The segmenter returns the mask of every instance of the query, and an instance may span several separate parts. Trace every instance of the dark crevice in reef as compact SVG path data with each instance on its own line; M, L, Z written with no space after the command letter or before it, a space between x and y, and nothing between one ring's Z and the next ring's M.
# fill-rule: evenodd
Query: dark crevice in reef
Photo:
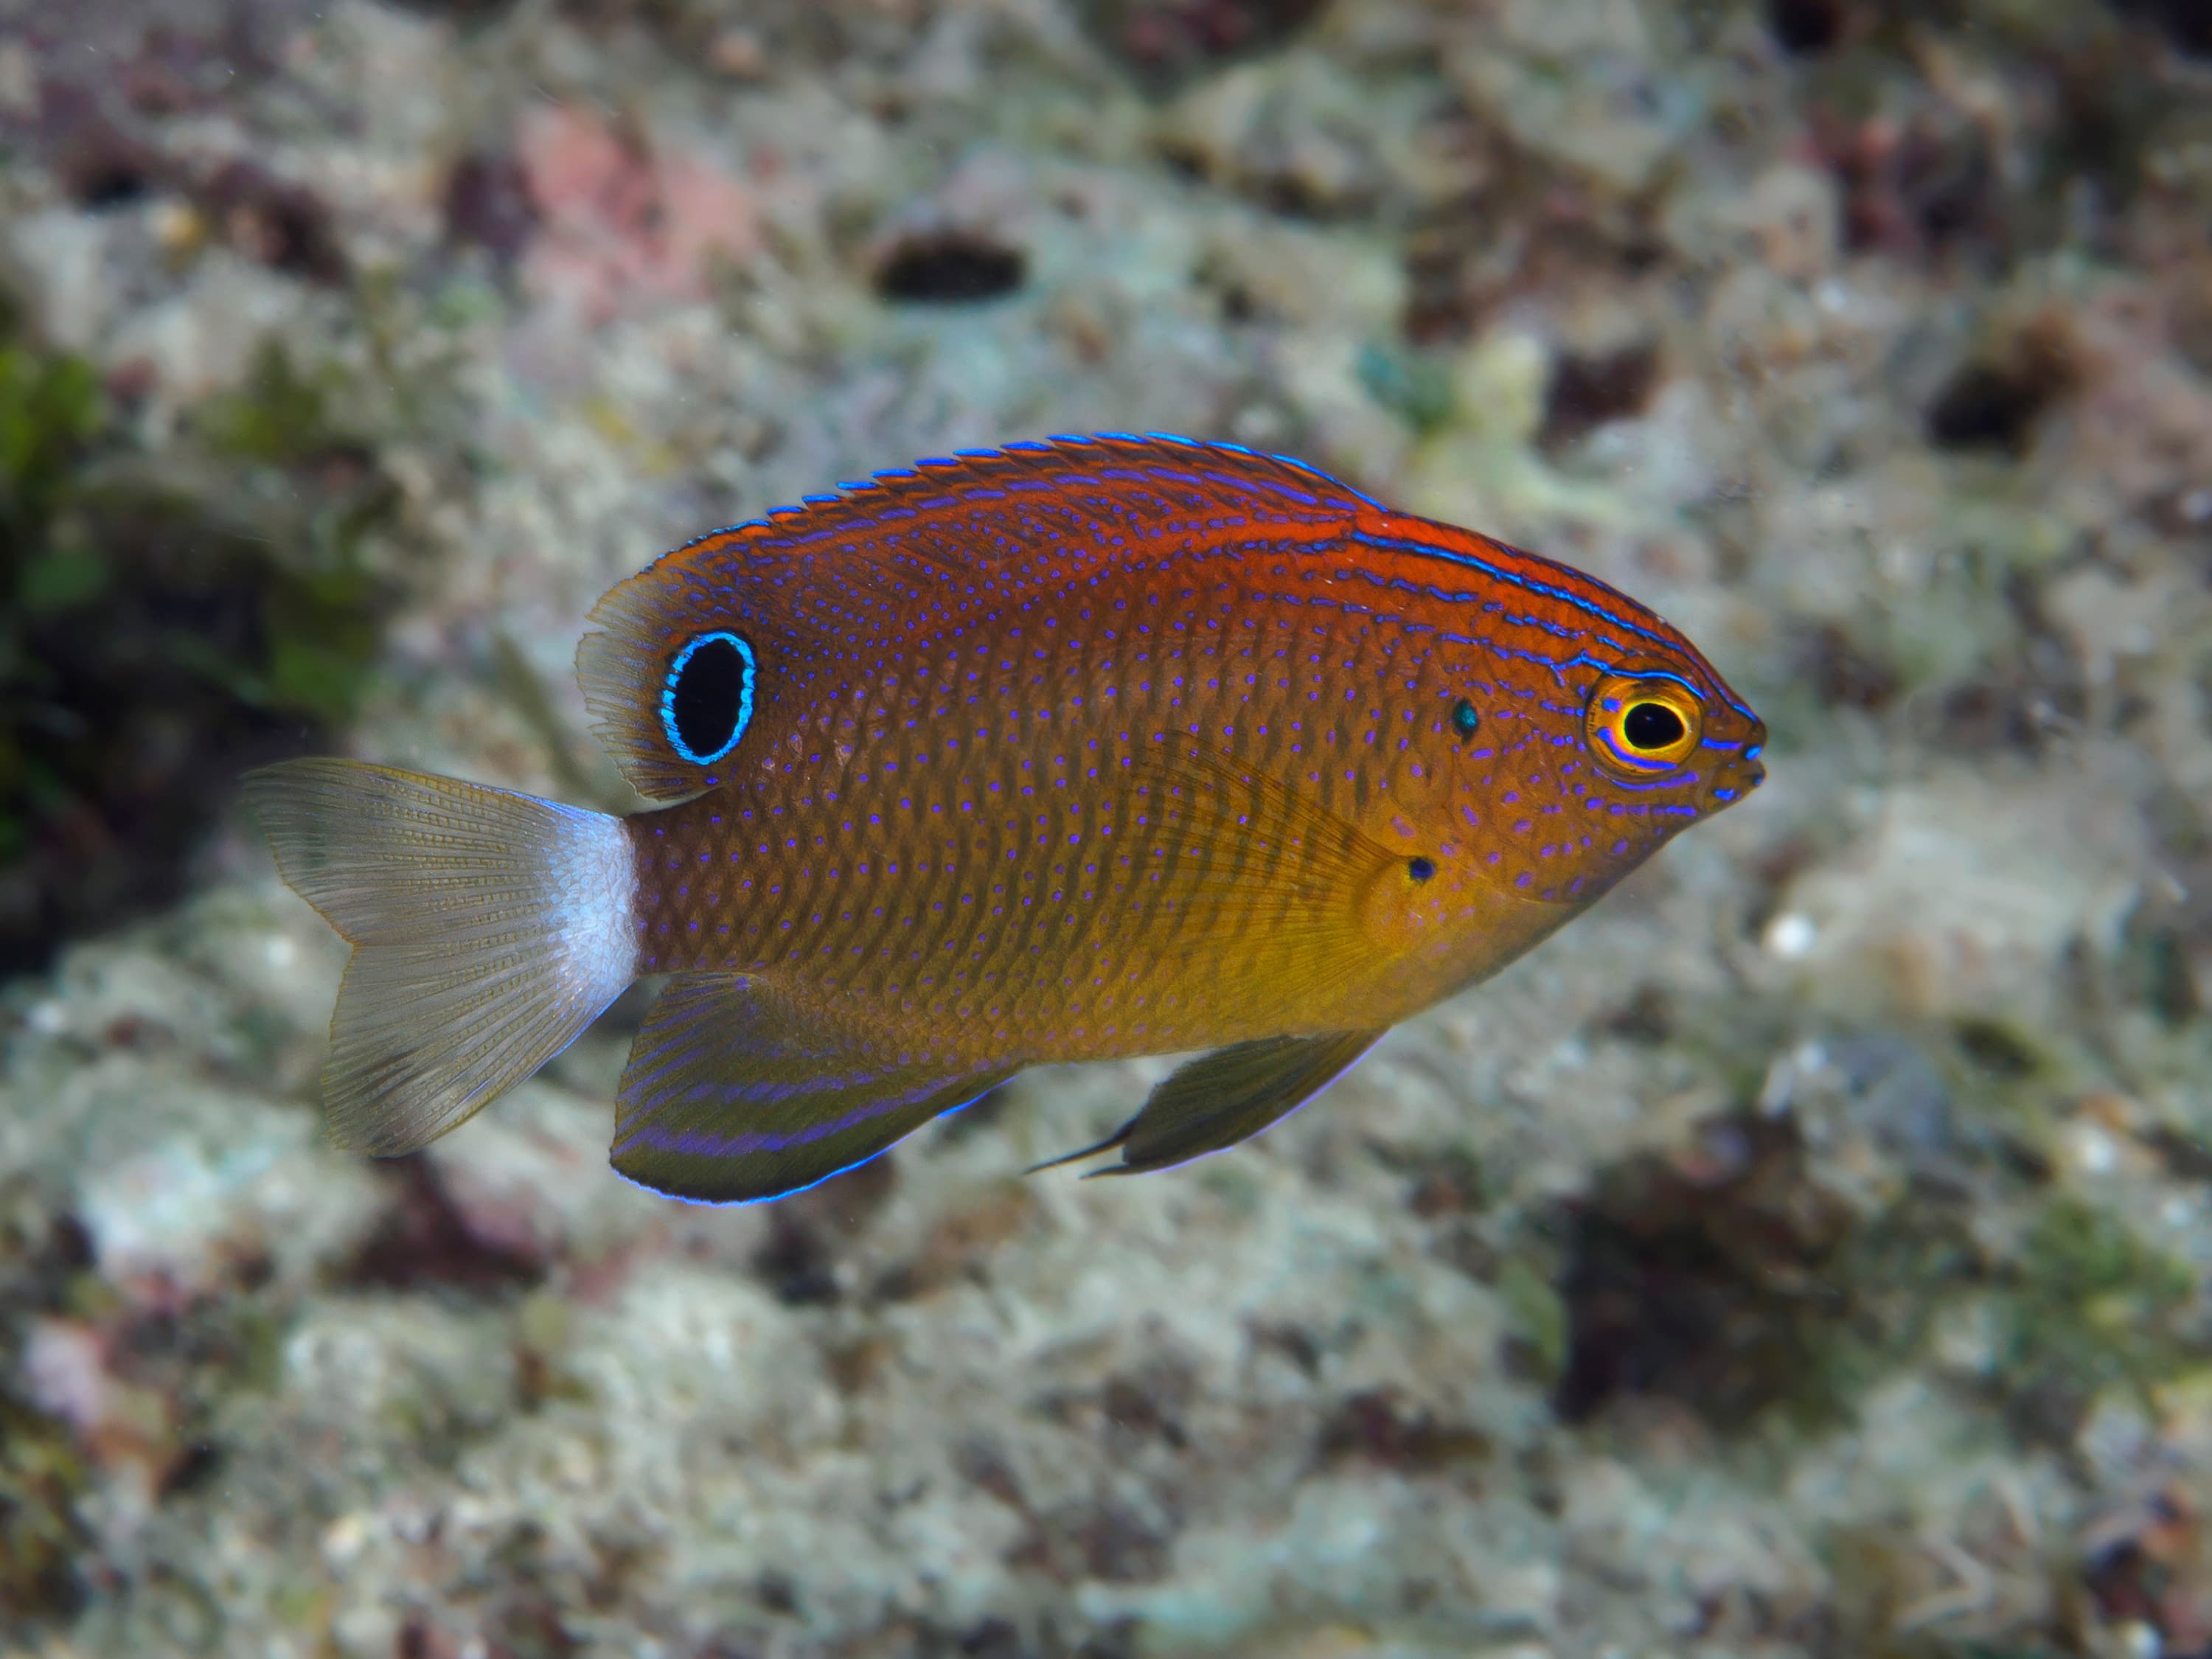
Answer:
M780 1302L794 1306L828 1306L844 1299L850 1269L844 1270L852 1243L892 1193L897 1180L896 1162L878 1158L772 1206L768 1236L753 1255L749 1266Z
M1928 742L1972 755L2006 749L2034 755L2067 740L2089 714L2091 689L2085 664L2070 637L2046 611L2039 583L2027 573L2015 571L2004 579L2001 591L2014 625L2008 636L1966 679L1944 690L1930 708L1921 711Z
M289 275L330 287L342 286L352 275L329 207L314 191L245 156L217 161L194 159L156 140L153 116L202 107L206 99L179 84L149 105L117 100L58 78L43 86L40 116L33 127L0 116L0 136L14 135L27 151L43 156L75 203L94 212L125 209L158 194L177 195L191 202L212 231L242 255Z
M469 152L457 161L449 174L441 205L445 228L449 241L480 246L499 260L508 264L519 258L536 232L539 217L519 161L506 150L477 150Z
M1563 353L1556 360L1547 391L1545 412L1538 443L1547 450L1562 449L1599 426L1641 415L1647 408L1658 380L1659 358L1655 343L1638 340L1608 350L1585 354Z
M1769 0L1766 9L1768 31L1784 49L1796 55L1816 55L1837 45L1843 36L1850 9L1847 0Z
M471 1228L427 1159L418 1154L381 1166L393 1188L393 1203L339 1277L349 1287L408 1291L434 1285L474 1294L489 1295L534 1284L543 1278L543 1265L526 1254L484 1240Z
M1904 687L1903 675L1874 629L1856 629L1832 618L1795 623L1786 635L1795 677L1809 687L1822 707L1851 706L1872 712L1891 706Z
M2029 318L1998 331L1993 339L1960 364L1938 391L1925 412L1924 425L1929 441L1942 449L1990 450L2015 458L2027 453L2043 416L2077 386L2081 377L2077 343L2063 313L2050 313Z
M1208 73L1224 64L1282 45L1322 10L1322 0L1085 0L1079 11L1090 34L1149 91L1164 94Z
M2025 9L1999 16L1985 9L1901 0L1765 0L1767 34L1802 66L1809 155L1826 163L1841 187L1845 246L1995 275L2039 254L2066 248L2136 260L2143 257L2128 209L2164 191L2176 158L2196 145L2203 99L2188 85L2191 69L2174 57L2212 52L2212 8L2197 0L2111 0L2107 5ZM1956 87L1927 73L1928 50L1949 40L2006 81L2037 90L2008 106L2016 118L1999 125L1982 118Z
M2203 0L2110 0L2117 10L2154 26L2177 51L2196 57L2212 58L2212 7Z
M1735 1113L1707 1121L1692 1144L1615 1164L1550 1225L1561 1264L1554 1281L1566 1315L1566 1351L1552 1398L1565 1422L1586 1423L1636 1395L1674 1401L1729 1435L1778 1419L1818 1426L1847 1414L1868 1382L1919 1349L1966 1297L1985 1317L2005 1363L1955 1385L1980 1397L2021 1443L2066 1446L2099 1391L2113 1387L2142 1397L2197 1362L2189 1270L2143 1242L2119 1218L2052 1188L2029 1143L2008 1137L1995 1103L2055 1086L2045 1056L2023 1033L1974 1019L1917 1042L1886 1034L1838 1036L1824 1045L1832 1073L1826 1122L1848 1123L1896 1178L1879 1194L1832 1182L1833 1148L1816 1155L1795 1114ZM2017 1242L1997 1252L1973 1223L1995 1206L2014 1216Z
M993 300L1018 290L1026 276L1026 258L1021 252L972 232L946 231L904 239L895 246L877 271L877 291L887 300L906 302L963 303Z
M1965 364L1948 380L1927 411L1926 428L1929 439L1936 447L1955 450L1983 448L2017 456L2025 453L2039 416L2051 399L2051 389L2046 381L2008 366L1978 362Z
M184 890L188 861L216 817L228 806L240 770L319 743L349 715L378 641L388 596L362 560L362 535L387 511L391 495L365 453L332 432L324 394L276 354L264 355L250 384L198 410L192 439L157 471L122 437L111 393L87 364L15 337L0 331L0 976L38 969L66 940L173 902Z
M1708 1132L1724 1175L1714 1181L1683 1177L1658 1159L1616 1170L1570 1224L1568 1266L1559 1287L1569 1314L1568 1362L1553 1395L1556 1410L1569 1423L1586 1422L1618 1395L1656 1394L1683 1401L1718 1422L1740 1419L1794 1393L1798 1380L1818 1369L1812 1347L1826 1320L1840 1313L1829 1269L1848 1231L1848 1218L1806 1187L1802 1151L1786 1126L1741 1119Z
M516 0L396 0L402 9L430 16L452 19L464 24L484 24L514 9Z

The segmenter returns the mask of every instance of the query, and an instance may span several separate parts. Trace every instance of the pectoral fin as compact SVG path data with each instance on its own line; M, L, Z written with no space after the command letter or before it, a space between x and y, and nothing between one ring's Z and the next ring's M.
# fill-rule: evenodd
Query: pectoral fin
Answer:
M636 1040L619 1086L611 1163L624 1176L671 1196L715 1203L757 1201L795 1192L875 1157L931 1119L969 1103L1019 1069L1018 1066L983 1067L917 1050L808 1007L770 981L743 976L694 974L677 976L665 986Z
M1288 1115L1348 1070L1383 1033L1370 1030L1310 1037L1275 1037L1232 1045L1188 1061L1155 1088L1141 1111L1109 1138L1077 1152L1034 1167L1042 1170L1120 1149L1122 1161L1092 1175L1124 1175L1165 1169L1242 1142Z

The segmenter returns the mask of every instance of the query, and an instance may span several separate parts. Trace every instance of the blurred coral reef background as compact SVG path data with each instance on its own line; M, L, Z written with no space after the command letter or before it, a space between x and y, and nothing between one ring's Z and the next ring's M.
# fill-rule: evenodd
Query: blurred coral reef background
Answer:
M2212 1655L2212 10L2163 0L0 0L0 1651L418 1659L1059 1659ZM349 752L619 809L624 790L586 732L568 659L595 596L668 545L876 467L1016 437L1102 428L1179 430L1297 453L1392 501L1565 557L1655 603L1701 643L1773 726L1771 783L1498 980L1397 1032L1326 1102L1232 1157L1104 1187L1017 1171L1117 1122L1162 1065L1044 1073L794 1202L726 1213L654 1201L605 1171L608 1105L636 1001L460 1135L390 1165L324 1148L314 1085L341 947L275 877L233 793L243 766L306 749Z

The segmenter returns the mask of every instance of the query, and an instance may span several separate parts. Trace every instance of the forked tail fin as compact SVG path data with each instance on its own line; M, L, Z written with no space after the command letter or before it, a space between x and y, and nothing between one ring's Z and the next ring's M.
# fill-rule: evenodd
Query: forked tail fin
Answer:
M495 788L344 760L302 758L250 773L243 787L268 835L283 878L355 946L333 1018L323 1091L335 1144L384 1157L410 1152L449 1131L562 1049L633 981L635 876L629 840L619 818Z

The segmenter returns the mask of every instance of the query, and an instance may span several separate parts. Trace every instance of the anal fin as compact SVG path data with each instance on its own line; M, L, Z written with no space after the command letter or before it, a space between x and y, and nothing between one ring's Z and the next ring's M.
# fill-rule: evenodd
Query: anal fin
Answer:
M1078 1152L1034 1166L1040 1170L1120 1149L1122 1161L1091 1175L1125 1175L1166 1169L1249 1139L1295 1111L1349 1069L1383 1035L1379 1030L1303 1037L1273 1037L1231 1045L1190 1060L1155 1087L1142 1109L1112 1135Z
M714 1203L757 1202L796 1192L877 1156L931 1119L969 1103L1020 1069L1018 1065L984 1066L902 1048L896 1040L826 1018L766 979L688 973L665 985L635 1041L620 1083L611 1162L619 1174L673 1197Z

